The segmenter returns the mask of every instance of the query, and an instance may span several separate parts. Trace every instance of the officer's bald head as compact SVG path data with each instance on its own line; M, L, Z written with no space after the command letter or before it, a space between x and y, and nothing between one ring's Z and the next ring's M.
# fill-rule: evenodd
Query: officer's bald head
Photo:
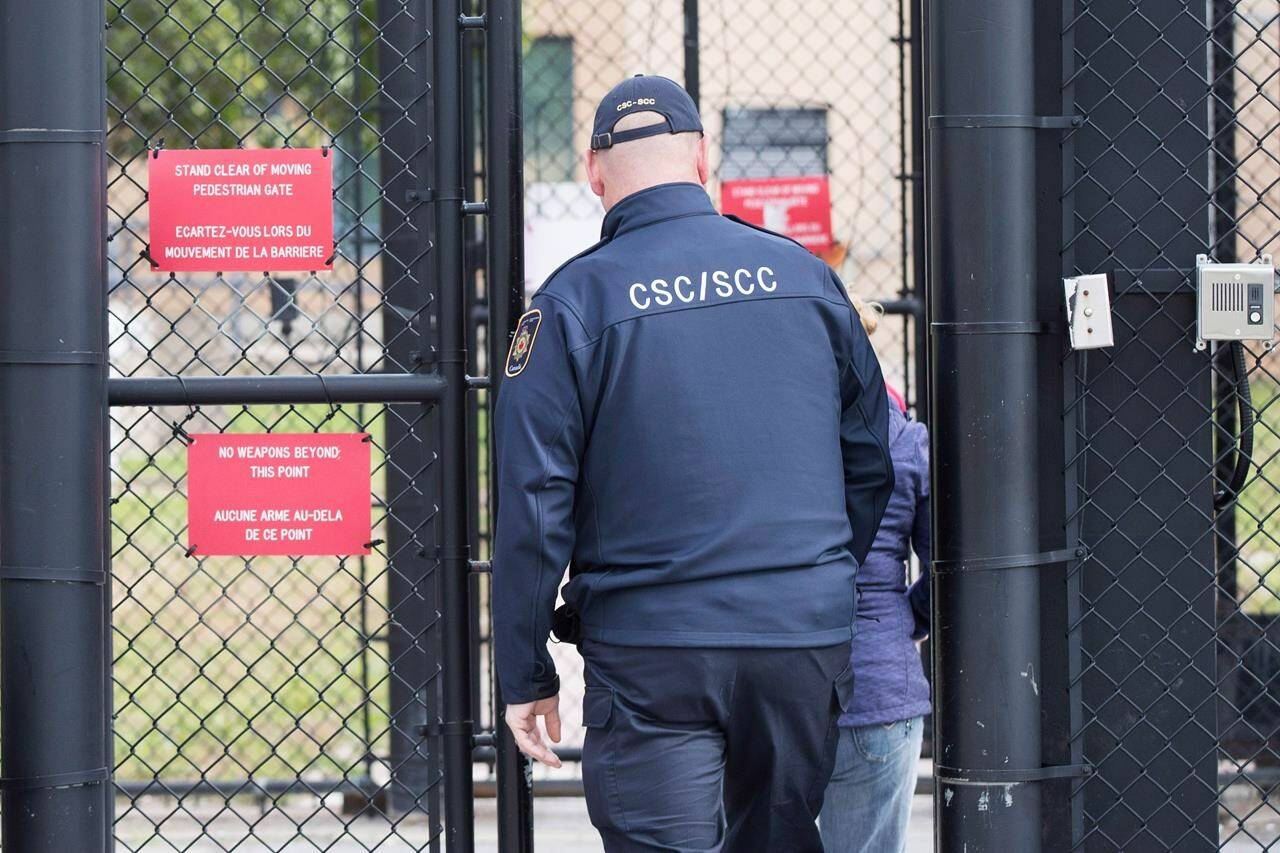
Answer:
M676 182L693 182L705 184L709 175L705 140L700 132L662 133L617 144L599 151L589 150L587 154L587 171L592 190L600 197L606 210L628 195L655 185ZM621 117L613 127L614 133L665 122L663 115L652 112L638 112Z

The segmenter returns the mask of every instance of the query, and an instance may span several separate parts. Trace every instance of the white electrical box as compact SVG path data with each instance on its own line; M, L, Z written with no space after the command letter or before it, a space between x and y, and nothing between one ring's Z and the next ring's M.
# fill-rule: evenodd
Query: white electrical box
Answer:
M1077 350L1113 346L1114 340L1110 299L1110 286L1109 277L1103 273L1064 279L1064 286L1068 327L1071 346Z
M1268 349L1275 335L1275 272L1271 255L1264 255L1254 263L1214 263L1205 255L1196 255L1197 350L1205 349L1208 341L1239 341L1246 340L1265 341Z

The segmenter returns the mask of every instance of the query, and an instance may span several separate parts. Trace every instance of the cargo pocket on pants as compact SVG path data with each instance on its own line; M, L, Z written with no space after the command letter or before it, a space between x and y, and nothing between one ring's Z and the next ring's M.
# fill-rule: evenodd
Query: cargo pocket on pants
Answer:
M841 714L848 709L852 697L853 685L853 671L850 663L832 681L830 698L831 714L823 744L822 764L816 769L816 777L807 797L807 801L815 816L820 809L824 798L826 789L835 767L839 735L838 721Z
M618 785L616 759L616 738L610 725L614 717L615 693L610 687L587 687L584 693L582 719L586 732L582 756L582 771L585 797L591 822L597 829L627 832Z
M611 688L599 687L588 687L585 692L583 703L583 725L588 728L603 728L607 726L612 713L614 698L614 692Z

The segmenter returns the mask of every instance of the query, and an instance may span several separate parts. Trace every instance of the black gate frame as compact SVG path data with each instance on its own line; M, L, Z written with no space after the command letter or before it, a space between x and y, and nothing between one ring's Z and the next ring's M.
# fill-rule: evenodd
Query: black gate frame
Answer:
M440 506L435 554L418 553L418 563L437 560L440 568L396 583L439 583L441 686L439 715L417 727L417 739L393 732L391 751L410 763L420 756L423 797L433 822L443 821L448 851L474 849L473 760L492 756L497 776L500 851L511 853L533 849L530 762L519 754L502 720L502 700L493 686L491 729L481 730L482 583L489 563L474 558L481 526L492 531L494 491L481 503L479 414L495 402L507 343L524 305L521 55L523 38L519 0L432 0L430 21L389 24L378 48L431 59L431 92L414 108L435 117L424 173L434 186L411 186L394 177L382 189L399 210L418 207L432 228L430 253L416 243L389 254L425 268L420 277L437 282L433 318L419 317L430 350L415 354L412 341L397 341L397 361L413 371L343 375L108 378L105 284L107 277L103 6L71 0L9 4L0 51L0 255L0 743L3 834L11 850L110 850L117 788L112 784L109 418L111 407L381 403L431 415L441 470L432 495ZM889 314L914 317L916 416L927 419L923 257L924 238L921 3L909 2L910 31L895 39L904 82L900 107L902 217L911 216L911 273L916 287L884 305ZM685 84L699 98L699 0L683 0ZM392 22L403 2L377 0L379 18ZM406 679L425 677L414 665L406 664ZM417 153L412 135L396 148ZM484 152L483 169L476 174L477 148Z
M111 850L115 793L111 780L111 653L107 464L109 407L232 404L400 404L437 410L440 504L437 549L443 641L441 718L419 727L420 743L443 755L445 845L450 852L474 850L473 753L496 745L503 851L531 850L532 824L527 763L518 753L496 707L496 731L478 732L474 721L471 580L489 566L471 559L469 506L476 480L467 474L473 392L488 389L491 403L511 327L523 307L519 1L493 2L485 15L464 15L459 0L432 3L433 188L410 188L406 202L430 205L435 225L431 255L438 292L434 345L415 372L347 375L107 378L104 116L104 5L73 0L9 4L0 38L0 70L7 82L0 94L0 236L0 554L0 664L3 837L9 851ZM486 141L488 201L470 201L467 194L462 42L470 30L487 31ZM467 376L471 302L465 287L464 219L487 216L487 324L490 377Z

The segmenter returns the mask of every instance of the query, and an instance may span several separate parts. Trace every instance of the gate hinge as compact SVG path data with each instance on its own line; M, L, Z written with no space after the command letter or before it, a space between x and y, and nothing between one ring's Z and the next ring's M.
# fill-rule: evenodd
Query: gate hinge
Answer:
M484 30L487 26L487 15L483 15L476 16L460 15L458 21L461 30Z
M433 188L414 188L405 191L405 199L407 204L458 202L458 209L461 215L486 215L489 211L487 201L474 202L468 201L462 189L446 190L437 190Z
M406 202L411 203L428 203L440 200L461 200L462 196L459 194L452 195L439 192L432 188L428 187L424 188L415 188L406 190L405 195Z
M458 561L470 563L470 550L469 546L453 546L439 545L434 549L436 558L441 561Z
M467 354L465 350L457 350L445 351L431 348L424 351L415 351L410 355L415 364L430 367L448 364L467 364Z
M418 726L415 732L421 737L430 737L456 735L472 736L474 729L472 720L445 722L439 721Z

